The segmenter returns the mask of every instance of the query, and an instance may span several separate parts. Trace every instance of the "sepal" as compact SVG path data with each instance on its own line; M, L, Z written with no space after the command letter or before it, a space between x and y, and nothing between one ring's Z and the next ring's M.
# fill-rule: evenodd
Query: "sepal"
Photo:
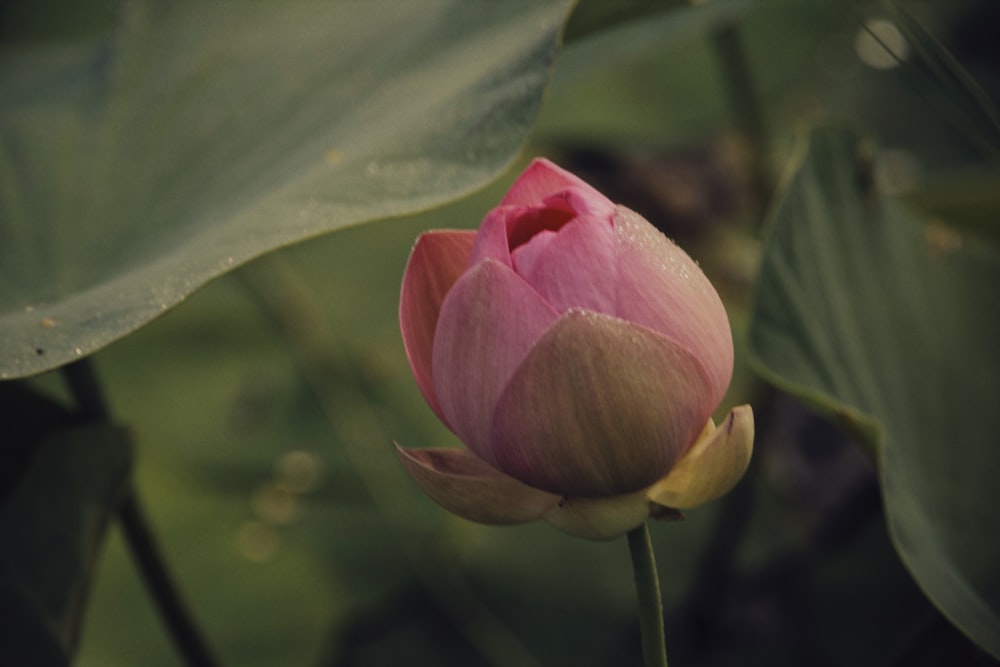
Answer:
M397 455L408 473L426 494L443 507L454 514L475 522L493 525L508 525L529 522L539 519L559 503L560 497L531 487L497 470L467 450L450 448L406 449L396 444Z
M754 423L752 409L748 404L733 408L718 428L710 421L699 438L666 476L651 486L648 491L648 498L656 504L675 509L688 509L701 505L717 498L729 491L742 477L749 463L753 449Z
M650 515L650 503L643 491L623 495L599 498L563 498L556 507L547 512L542 519L559 530L573 536L593 540L609 540L619 536L642 524Z

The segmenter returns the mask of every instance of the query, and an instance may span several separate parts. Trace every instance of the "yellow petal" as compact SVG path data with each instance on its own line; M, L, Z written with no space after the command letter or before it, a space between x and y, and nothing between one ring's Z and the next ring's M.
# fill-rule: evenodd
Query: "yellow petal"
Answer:
M647 499L669 508L685 509L695 507L715 499L729 491L742 477L750 461L753 446L754 426L752 410L748 404L732 409L726 418L717 428L712 428L712 421L696 442L668 473L647 490Z

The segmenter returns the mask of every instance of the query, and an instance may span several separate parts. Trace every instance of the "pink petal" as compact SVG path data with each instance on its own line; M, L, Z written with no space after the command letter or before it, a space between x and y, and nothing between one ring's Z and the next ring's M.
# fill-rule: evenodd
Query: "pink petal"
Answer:
M754 423L752 409L748 404L732 409L724 421L716 428L707 429L703 435L688 451L666 476L653 485L648 492L648 497L659 505L680 509L692 508L715 499L729 491L742 477L750 461L753 447Z
M495 208L488 213L479 230L470 257L470 266L488 258L493 259L512 268L511 249L527 242L535 236L557 231L575 216L574 211L563 208L549 208L540 205L531 207L513 206L504 206ZM511 234L517 235L516 243L512 238Z
M466 268L475 236L474 231L455 231L446 230L426 232L418 238L408 260L402 284L399 314L402 336L408 359L420 391L436 414L446 423L434 390L432 372L432 354L434 335L442 302L448 292Z
M492 259L508 267L513 267L508 238L508 228L520 217L526 214L526 208L519 206L500 206L490 211L485 218L478 231L469 259L469 266L475 265L486 259Z
M492 458L489 442L490 423L497 398L517 366L533 344L557 318L558 314L529 286L510 269L490 258L475 266L458 280L442 305L433 347L433 370L434 388L447 422L463 442L475 453L490 463Z
M466 449L405 449L396 445L397 454L407 471L425 493L444 508L461 517L484 524L503 525L522 523L538 519L559 503L559 497L527 486L490 466Z
M698 435L715 405L709 399L709 381L701 364L682 346L650 330L604 314L575 310L567 312L536 344L512 376L496 407L491 441L498 468L534 487L567 496L599 497L626 494L644 488L664 475Z
M618 257L618 289L616 313L621 318L646 326L672 339L691 352L704 366L711 380L711 403L715 406L722 400L731 379L734 357L730 325L726 311L716 291L700 268L685 252L635 212L619 205L614 219Z
M511 254L512 264L515 272L523 277L531 274L543 254L543 250L557 237L556 231L544 230L534 235L528 243L520 246Z
M617 263L615 251L615 231L606 219L583 216L572 221L555 234L538 235L526 244L515 250L512 256L515 270L560 313L574 307L615 314L617 296L616 283Z
M609 225L616 209L616 205L594 188L585 183L581 185L574 185L550 194L542 201L547 208L564 208L572 211L579 215L584 215L605 218Z
M544 202L533 206L521 207L504 207L515 215L508 215L506 228L508 248L512 251L518 247L528 242L536 235L546 231L557 232L576 217L577 213L569 205L568 201L563 197L556 197L554 206Z
M492 258L512 268L511 251L533 242L538 236L560 231L567 224L579 218L602 220L610 227L615 205L587 185L574 185L550 194L542 200L527 205L501 205L489 212L479 229L470 259L470 266L486 258Z
M513 184L501 201L501 205L519 205L523 206L541 203L545 198L564 189L575 186L583 188L597 198L607 200L603 195L577 176L559 167L547 159L541 158L535 158Z

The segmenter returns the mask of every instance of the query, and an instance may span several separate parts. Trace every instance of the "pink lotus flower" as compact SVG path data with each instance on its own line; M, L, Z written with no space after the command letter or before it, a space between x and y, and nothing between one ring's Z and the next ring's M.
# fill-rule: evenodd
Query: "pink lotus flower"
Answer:
M410 256L402 284L400 318L404 344L417 384L432 409L469 449L396 449L407 471L432 499L459 516L486 524L510 524L542 519L570 534L596 539L612 538L640 525L650 516L670 516L725 494L743 475L752 451L753 421L750 406L735 407L717 428L710 418L730 383L734 349L724 306L703 272L683 251L635 212L615 204L577 177L541 158L528 167L477 232L441 230L421 234Z

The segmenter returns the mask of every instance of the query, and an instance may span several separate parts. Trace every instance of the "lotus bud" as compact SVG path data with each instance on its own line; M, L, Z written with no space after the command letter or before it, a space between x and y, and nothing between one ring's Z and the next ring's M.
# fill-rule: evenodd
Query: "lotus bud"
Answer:
M716 426L710 417L727 391L733 368L733 345L726 311L716 291L693 259L638 214L612 202L579 178L542 158L532 162L476 231L429 231L417 238L402 283L400 321L404 345L416 382L428 405L466 448L406 449L397 446L397 454L410 475L431 498L455 514L480 523L507 525L542 519L569 534L594 539L609 539L635 528L651 516L672 516L723 495L743 476L752 452L753 418L750 406L736 407Z

